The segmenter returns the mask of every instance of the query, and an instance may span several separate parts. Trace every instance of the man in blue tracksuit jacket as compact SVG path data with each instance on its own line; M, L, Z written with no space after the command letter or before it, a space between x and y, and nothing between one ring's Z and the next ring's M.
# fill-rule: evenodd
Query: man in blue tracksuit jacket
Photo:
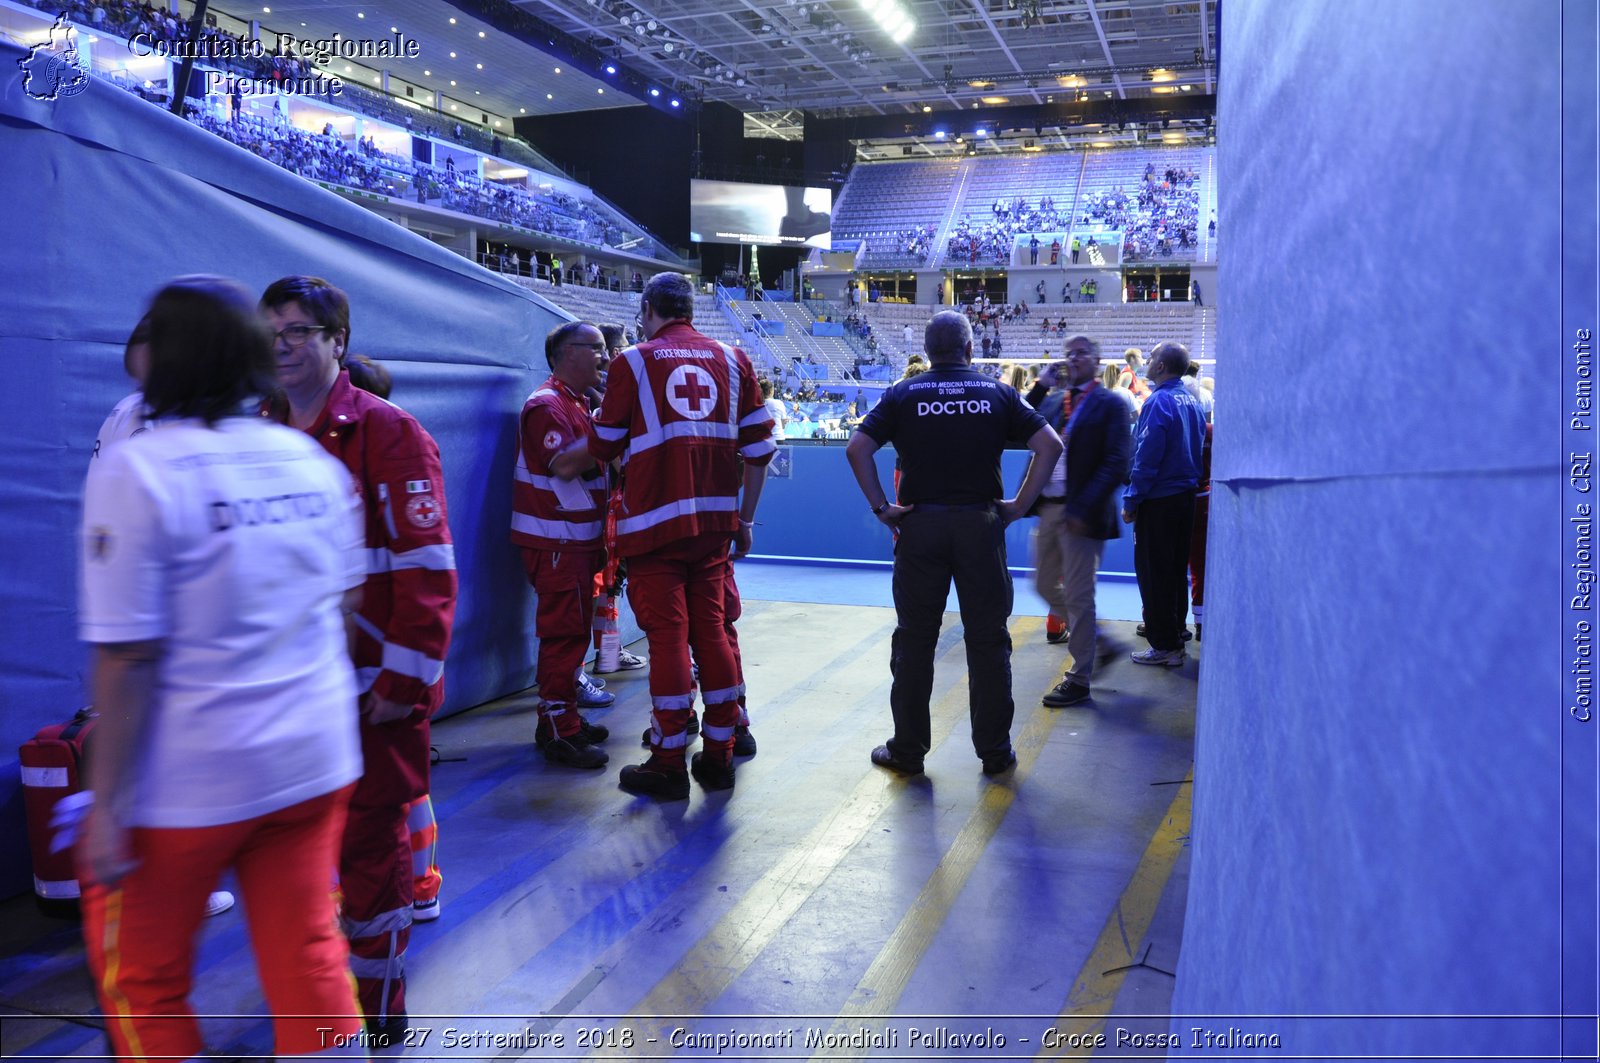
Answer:
M1136 570L1149 649L1132 655L1133 662L1146 665L1180 667L1186 659L1182 641L1188 602L1186 582L1188 558L1205 425L1199 405L1181 383L1189 364L1189 353L1182 344L1162 343L1152 353L1147 378L1153 390L1141 409L1135 433L1134 452L1129 485L1123 496L1123 521L1134 525Z

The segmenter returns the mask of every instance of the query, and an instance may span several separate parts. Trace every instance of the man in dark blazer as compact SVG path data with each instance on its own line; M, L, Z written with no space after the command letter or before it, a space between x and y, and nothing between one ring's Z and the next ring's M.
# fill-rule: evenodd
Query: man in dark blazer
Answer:
M1067 646L1073 662L1062 681L1042 698L1044 706L1063 707L1081 703L1090 697L1090 681L1097 663L1104 665L1120 657L1120 649L1097 631L1095 608L1096 574L1106 540L1120 536L1116 490L1127 481L1131 460L1131 435L1125 402L1098 383L1100 345L1088 336L1076 335L1066 341L1063 362L1046 368L1028 397L1066 443L1060 464L1040 499L1037 559L1039 591L1068 625Z

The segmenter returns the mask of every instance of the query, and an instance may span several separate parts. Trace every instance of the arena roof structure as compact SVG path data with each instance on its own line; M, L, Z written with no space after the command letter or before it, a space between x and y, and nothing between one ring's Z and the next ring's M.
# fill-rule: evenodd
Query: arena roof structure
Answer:
M878 116L1068 102L1130 101L1153 97L1209 96L1215 92L1217 0L524 0L385 0L329 5L316 0L281 0L230 12L262 20L264 27L363 39L395 28L420 42L419 57L385 64L404 79L510 116L569 112L681 98L687 107L704 101L723 101L749 114L752 134L798 138L798 117ZM891 35L873 17L897 3L913 28Z

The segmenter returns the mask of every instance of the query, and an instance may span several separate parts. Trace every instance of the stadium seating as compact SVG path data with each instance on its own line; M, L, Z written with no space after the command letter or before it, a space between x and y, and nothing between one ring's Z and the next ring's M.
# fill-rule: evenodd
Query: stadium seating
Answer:
M841 192L833 214L832 231L835 238L861 240L864 247L856 262L863 268L903 268L924 266L932 249L932 240L949 207L961 165L958 160L929 160L856 165ZM908 248L920 239L920 250L913 251Z

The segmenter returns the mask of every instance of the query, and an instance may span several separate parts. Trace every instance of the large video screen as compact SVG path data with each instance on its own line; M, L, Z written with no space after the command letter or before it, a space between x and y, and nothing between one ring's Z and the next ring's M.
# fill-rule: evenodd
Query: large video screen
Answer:
M691 180L690 238L695 242L797 246L830 248L832 196L831 189L700 180Z

